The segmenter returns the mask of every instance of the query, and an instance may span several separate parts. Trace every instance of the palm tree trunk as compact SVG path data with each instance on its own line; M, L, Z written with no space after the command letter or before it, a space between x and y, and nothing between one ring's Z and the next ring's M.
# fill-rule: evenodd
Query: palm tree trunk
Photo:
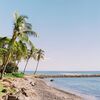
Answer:
M1 68L2 66L2 69L0 71L0 76L1 74L0 78L1 80L3 75L2 72L3 74L3 69L4 64L2 64Z
M4 53L3 64L1 65L2 69L0 71L0 76L1 74L0 79L2 79L3 75L3 69L5 62L5 55Z
M3 74L3 72L1 72L0 80L1 78L2 80Z
M23 73L25 73L27 65L28 64L29 58L28 58L26 62L26 65L25 65Z
M35 75L37 71L39 63L39 62L38 60L36 67L34 74Z

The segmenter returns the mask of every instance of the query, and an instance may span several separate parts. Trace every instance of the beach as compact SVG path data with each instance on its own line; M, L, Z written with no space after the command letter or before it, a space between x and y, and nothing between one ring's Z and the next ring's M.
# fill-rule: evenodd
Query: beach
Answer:
M2 82L6 85L10 87L13 86L16 90L17 91L13 94L10 94L11 99L12 98L16 97L14 98L18 98L16 99L12 99L15 100L83 100L82 97L80 97L74 94L67 92L64 91L59 89L55 88L52 87L47 85L45 81L42 79L35 78L28 76L27 76L23 78L7 79L4 81ZM2 97L4 98L6 97L7 98L9 97L9 93L6 95ZM9 100L7 99L1 99L4 100Z
M37 91L35 92L39 94L38 95L40 98L40 100L82 100L82 98L77 96L74 94L69 93L59 89L55 88L52 87L47 85L44 81L37 79L37 80L36 84L38 85L34 86L34 89Z

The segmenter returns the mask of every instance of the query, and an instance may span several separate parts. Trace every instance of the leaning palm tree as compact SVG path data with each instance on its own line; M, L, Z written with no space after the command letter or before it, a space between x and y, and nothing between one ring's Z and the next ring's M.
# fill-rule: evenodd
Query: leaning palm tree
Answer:
M13 61L15 62L17 66L18 66L18 65L22 59L24 59L27 54L27 48L26 44L21 41L17 41L19 42L16 42L16 49L13 51L12 60Z
M37 33L32 30L32 26L29 22L28 24L26 19L29 17L20 15L19 16L16 12L15 14L15 18L14 23L13 34L10 42L8 46L8 51L6 59L7 57L7 59L5 63L4 62L3 71L1 77L2 80L2 76L5 71L6 67L9 62L9 60L11 56L11 52L14 45L14 43L18 37L20 40L21 38L26 37L28 38L29 35L37 36Z
M31 57L33 57L34 54L36 49L35 48L31 43L32 48L31 46L31 50L28 50L27 55L25 59L26 59L26 63L24 68L23 73L25 73L28 63Z
M44 59L44 51L41 49L38 50L37 48L37 51L35 55L36 56L34 56L37 61L36 70L35 68L34 74L36 74L38 68L39 62L41 59Z

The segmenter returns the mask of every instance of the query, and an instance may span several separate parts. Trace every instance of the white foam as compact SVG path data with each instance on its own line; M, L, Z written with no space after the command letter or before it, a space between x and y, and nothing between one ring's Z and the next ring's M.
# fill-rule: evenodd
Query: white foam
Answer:
M76 73L59 73L62 75L82 75L84 74Z

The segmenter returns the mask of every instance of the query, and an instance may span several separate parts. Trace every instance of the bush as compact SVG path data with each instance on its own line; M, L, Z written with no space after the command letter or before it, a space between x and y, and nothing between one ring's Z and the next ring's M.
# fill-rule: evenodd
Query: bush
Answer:
M18 72L18 66L14 63L11 62L7 64L5 72L8 73Z

